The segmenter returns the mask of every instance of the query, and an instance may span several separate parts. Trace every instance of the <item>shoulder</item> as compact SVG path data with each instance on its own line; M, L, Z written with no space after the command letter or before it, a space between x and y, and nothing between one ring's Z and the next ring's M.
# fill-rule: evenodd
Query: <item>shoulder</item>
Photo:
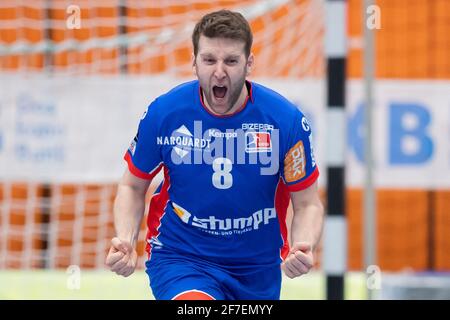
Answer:
M299 108L285 97L276 91L258 83L252 82L252 87L254 102L258 107L263 109L266 113L271 113L277 116L277 118L293 119L303 117L303 114Z

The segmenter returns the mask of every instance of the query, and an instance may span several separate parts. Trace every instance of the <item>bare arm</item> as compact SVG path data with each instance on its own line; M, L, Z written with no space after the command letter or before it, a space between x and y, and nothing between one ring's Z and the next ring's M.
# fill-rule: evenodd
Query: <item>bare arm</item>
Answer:
M283 263L282 267L288 277L294 278L306 273L313 267L314 261L313 252L319 242L322 233L324 214L324 209L318 194L317 182L304 190L291 193L291 198L293 206L293 218L291 228L291 234L292 246L288 256Z
M145 196L151 181L142 179L135 176L127 170L126 170L118 186L117 195L114 204L114 217L116 236L120 239L129 242L134 248L137 242L141 223L144 215L145 205Z
M140 229L140 225L144 214L145 206L145 196L151 181L139 178L130 173L127 168L118 186L117 195L114 204L114 220L116 235L111 241L111 246L106 259L106 264L113 272L126 277L132 274L135 269L137 261L137 253L135 248L137 243Z
M298 192L291 193L291 198L293 206L293 218L291 228L291 238L293 244L301 242L305 242L311 244L311 249L314 250L318 243L322 232L323 225L324 209L319 197L317 183L317 181L306 189Z

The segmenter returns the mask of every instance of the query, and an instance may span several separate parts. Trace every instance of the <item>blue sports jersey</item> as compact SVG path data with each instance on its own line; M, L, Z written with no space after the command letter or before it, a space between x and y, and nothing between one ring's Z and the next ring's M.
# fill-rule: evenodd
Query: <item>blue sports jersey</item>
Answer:
M242 266L269 265L279 264L289 251L286 224L286 213L289 202L289 192L303 190L315 182L319 174L311 145L311 130L305 117L298 108L276 92L256 83L247 81L249 96L243 106L233 114L221 116L213 114L204 106L199 81L191 81L180 85L153 101L141 119L137 133L125 155L129 170L138 177L150 180L162 169L165 178L152 197L147 220L147 251L150 255L157 250L167 250L228 266L238 265Z

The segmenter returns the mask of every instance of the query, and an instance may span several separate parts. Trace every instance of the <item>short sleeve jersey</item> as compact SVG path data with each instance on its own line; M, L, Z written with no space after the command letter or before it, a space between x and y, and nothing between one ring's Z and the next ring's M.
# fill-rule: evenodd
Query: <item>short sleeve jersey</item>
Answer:
M279 263L290 250L287 238L286 215L290 197L288 193L305 189L315 182L319 174L314 158L311 137L311 129L307 120L299 109L279 94L257 83L246 81L249 96L241 108L231 115L219 116L211 113L203 103L201 89L197 80L180 85L154 100L148 107L139 123L138 131L125 155L129 170L136 176L145 179L151 179L162 169L164 173L164 179L152 197L147 218L147 251L151 257L152 252L165 249L182 254L188 254L224 264L267 265Z

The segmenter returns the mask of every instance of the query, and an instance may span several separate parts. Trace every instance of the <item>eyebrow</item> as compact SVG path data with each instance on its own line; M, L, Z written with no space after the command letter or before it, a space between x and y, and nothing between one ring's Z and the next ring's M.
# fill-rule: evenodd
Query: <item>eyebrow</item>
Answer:
M236 54L232 54L228 56L226 56L225 60L230 59L239 59L240 57L240 55ZM199 55L203 58L209 57L207 58L211 57L214 57L215 59L215 55L211 53L203 53Z

